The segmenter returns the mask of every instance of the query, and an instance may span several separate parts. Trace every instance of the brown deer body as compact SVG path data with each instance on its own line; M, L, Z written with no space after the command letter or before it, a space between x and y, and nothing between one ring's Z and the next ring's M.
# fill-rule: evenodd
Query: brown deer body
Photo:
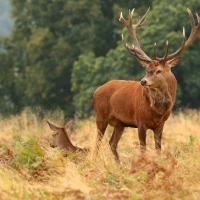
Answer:
M154 45L154 55L155 59L151 60L140 48L136 35L137 28L143 25L149 9L148 9L145 15L140 19L136 25L132 25L132 19L133 11L129 13L129 18L126 22L121 13L120 19L119 20L126 25L128 29L134 44L134 48L130 48L125 42L122 35L122 38L125 48L138 59L139 63L146 69L146 75L140 82L136 81L114 80L108 82L98 88L95 92L93 97L93 101L96 118L97 130L98 128L97 144L100 142L104 134L108 124L114 127L113 133L109 142L112 151L116 159L119 160L117 150L117 146L125 127L131 127L138 128L138 134L141 150L146 150L146 132L148 128L154 131L155 149L161 149L161 141L164 124L170 115L175 102L177 82L175 77L171 71L171 67L177 65L181 58L176 56L180 54L184 50L194 41L199 34L200 30L200 19L197 14L198 24L196 27L195 25L193 16L189 10L188 11L190 18L192 29L190 36L187 41L186 41L184 28L183 31L183 43L180 49L179 49L174 53L168 56L168 41L166 44L166 52L164 58L158 58L156 54L156 45Z
M54 125L48 121L46 122L50 125L48 126L55 132L52 135L52 140L51 138L50 146L53 148L57 147L66 154L66 156L71 154L78 150L86 150L74 146L71 142L68 136L68 132L72 125L72 121L69 121L66 126L62 127L58 127Z

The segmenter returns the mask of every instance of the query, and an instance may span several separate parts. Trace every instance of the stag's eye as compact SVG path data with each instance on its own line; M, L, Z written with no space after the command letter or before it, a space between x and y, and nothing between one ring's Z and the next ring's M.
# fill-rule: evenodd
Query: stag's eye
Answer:
M154 71L148 71L146 72L150 75L153 75Z
M157 74L161 73L162 71L161 70L157 70L156 73Z

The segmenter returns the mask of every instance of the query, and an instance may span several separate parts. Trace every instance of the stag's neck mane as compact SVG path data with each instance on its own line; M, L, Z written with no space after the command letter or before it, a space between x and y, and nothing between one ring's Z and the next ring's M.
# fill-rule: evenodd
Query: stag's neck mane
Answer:
M148 95L150 103L151 108L159 114L163 114L163 113L171 108L173 104L172 105L172 100L171 96L167 90L162 91L158 89L150 88L148 88Z
M147 91L145 92L150 104L150 106L153 110L159 114L163 114L167 111L172 109L173 106L175 101L176 91L176 80L172 73L172 76L168 77L167 81L160 87L158 88L143 88Z

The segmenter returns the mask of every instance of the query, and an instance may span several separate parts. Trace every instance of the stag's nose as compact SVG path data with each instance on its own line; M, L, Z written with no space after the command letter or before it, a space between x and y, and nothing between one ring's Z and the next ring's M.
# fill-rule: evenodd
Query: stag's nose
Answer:
M147 82L145 81L147 80L142 79L140 82L142 86L145 86Z

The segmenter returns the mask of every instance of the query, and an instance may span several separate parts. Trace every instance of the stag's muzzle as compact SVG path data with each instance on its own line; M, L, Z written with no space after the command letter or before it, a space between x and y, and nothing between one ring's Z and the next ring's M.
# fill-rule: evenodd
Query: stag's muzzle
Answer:
M140 82L142 86L146 86L147 81L144 79L143 78Z

